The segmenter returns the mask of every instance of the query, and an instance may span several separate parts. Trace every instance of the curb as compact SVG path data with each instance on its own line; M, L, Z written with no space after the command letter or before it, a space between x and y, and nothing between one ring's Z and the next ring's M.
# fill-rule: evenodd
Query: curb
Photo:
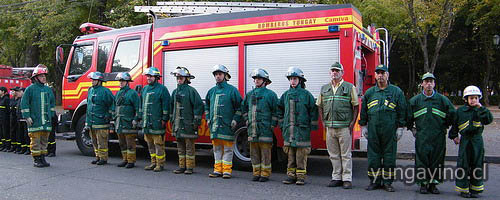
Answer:
M397 159L403 159L410 160L415 159L415 153L407 152L398 152L397 155ZM484 163L489 163L500 164L500 156L485 155ZM367 152L363 151L352 151L352 156L355 157L366 158L367 156ZM458 157L459 156L454 155L452 156L445 156L445 161L457 161Z

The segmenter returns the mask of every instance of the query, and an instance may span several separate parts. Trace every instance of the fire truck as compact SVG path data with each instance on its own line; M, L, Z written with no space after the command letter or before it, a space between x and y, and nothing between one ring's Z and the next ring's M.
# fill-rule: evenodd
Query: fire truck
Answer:
M0 85L1 87L5 87L10 90L10 89L18 86L24 88L29 87L27 86L31 85L31 81L29 77L31 76L31 73L34 68L14 68L10 66L2 65L0 65Z
M253 83L250 74L255 68L265 68L269 73L272 84L267 87L281 96L290 86L285 74L288 68L293 66L302 68L307 79L307 88L316 98L319 94L321 86L330 81L329 68L336 61L344 65L344 80L354 84L361 94L375 84L374 73L375 66L381 63L381 54L384 48L379 41L379 34L373 26L363 27L361 12L351 4L321 6L277 9L204 15L197 15L158 19L151 24L142 25L118 29L92 24L85 24L80 27L83 31L94 33L76 37L71 47L65 67L63 82L62 101L63 108L67 111L66 118L70 128L75 131L76 142L81 152L86 155L93 155L91 139L83 130L85 120L87 92L92 82L87 76L90 72L97 71L103 72L108 80L103 85L115 93L120 89L118 81L113 81L118 72L129 72L134 80L130 86L140 92L147 83L143 73L149 66L154 66L161 70L162 77L160 81L171 93L176 87L176 79L170 73L178 66L186 66L195 77L191 84L204 99L209 89L216 84L211 71L213 65L222 64L228 68L232 78L227 82L237 87L242 96L252 89ZM243 122L235 132L234 159L236 165L249 166L250 160L246 129ZM324 128L311 132L312 149L326 149ZM198 133L197 146L211 145L209 130L204 119ZM275 152L283 145L283 139L278 127L274 136ZM359 149L360 128L356 125L353 137L353 148ZM167 125L165 141L172 145L176 140L171 134L171 128ZM56 52L59 62L63 61L63 50L61 45ZM117 137L112 132L110 138ZM142 137L138 141L143 144Z

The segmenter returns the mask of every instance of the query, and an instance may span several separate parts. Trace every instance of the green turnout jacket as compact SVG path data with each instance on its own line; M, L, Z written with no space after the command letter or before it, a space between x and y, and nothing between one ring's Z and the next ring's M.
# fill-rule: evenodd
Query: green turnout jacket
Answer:
M132 121L134 120L139 121L139 111L141 104L141 100L137 92L133 90L127 85L118 91L115 97L115 104L113 113L113 117L115 120L115 129L116 133L121 134L137 134L137 130L133 128Z
M374 86L368 89L362 99L362 105L359 123L362 126L368 125L369 130L376 127L382 129L384 129L390 133L395 134L397 128L406 126L407 110L407 105L405 97L400 88L389 83L388 87L382 90L378 86Z
M278 113L281 131L284 139L284 146L295 147L311 147L310 135L312 130L318 129L318 120L319 116L317 107L313 95L307 90L299 85L295 88L290 87L280 98L278 104Z
M220 139L224 140L233 141L234 139L234 132L231 128L231 124L234 119L238 124L241 120L241 103L242 99L240 95L238 90L233 86L229 84L225 81L223 81L215 86L209 90L206 96L206 105L205 107L206 119L208 119L210 131L210 139Z
M165 86L157 82L153 84L145 86L142 92L142 109L139 116L143 117L142 118L142 125L144 134L164 135L166 127L162 126L162 121L168 122L169 118L169 113L170 95L168 90Z
M86 124L89 127L93 129L108 129L110 125L110 121L112 118L112 111L114 108L114 96L111 91L107 88L101 85L96 85L98 86L93 86L89 88L87 99Z
M480 138L482 144L482 133L484 129L484 126L489 124L493 121L493 117L490 111L484 106L479 108L471 107L466 105L457 109L457 111L453 123L452 127L449 132L449 138L452 139L458 137L459 132L462 137L461 142L462 144L462 140L470 140L474 141Z
M179 84L172 94L173 99L170 103L170 108L171 112L170 116L170 120L172 124L172 135L177 138L196 138L198 137L197 133L199 125L200 127L202 117L204 110L204 105L202 100L199 94L196 89L187 84Z
M278 117L277 107L278 103L278 99L276 93L269 89L265 87L256 88L251 91L247 93L242 103L242 111L244 120L247 122L247 126L248 138L249 142L258 142L273 143L273 131L272 127L274 127L277 125Z
M21 100L21 112L23 118L32 118L33 122L32 126L28 127L28 132L47 131L52 131L52 116L55 115L55 98L52 89L49 87L37 82L29 86L25 91L23 96Z

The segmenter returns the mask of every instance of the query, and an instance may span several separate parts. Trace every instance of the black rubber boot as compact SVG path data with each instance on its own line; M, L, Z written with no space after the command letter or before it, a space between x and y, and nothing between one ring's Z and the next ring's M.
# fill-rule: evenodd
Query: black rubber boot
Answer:
M33 159L34 159L34 163L33 166L39 168L40 168L44 167L43 163L41 161L41 157L39 156L34 156Z
M50 166L50 162L49 164L45 159L45 155L41 155L40 159L41 157L41 161L44 166L45 167L49 167Z
M118 167L124 167L129 163L126 161L122 161L121 163L116 166Z
M26 147L22 147L20 151L19 150L18 154L25 154L27 150L27 148Z

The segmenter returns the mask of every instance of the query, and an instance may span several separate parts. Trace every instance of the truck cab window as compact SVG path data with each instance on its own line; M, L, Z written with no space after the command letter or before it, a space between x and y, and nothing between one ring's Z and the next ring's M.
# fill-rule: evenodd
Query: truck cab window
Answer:
M112 43L111 41L105 41L107 42L103 42L99 43L98 48L98 54L97 67L97 71L104 73L106 68L107 60L108 62L109 54L111 49Z
M112 72L127 72L139 64L140 48L140 38L135 39L125 40L119 42L117 47L113 61L112 70Z
M85 73L91 66L92 63L93 49L94 48L92 43L89 44L76 46L75 45L71 61L69 72L69 75L81 75Z

